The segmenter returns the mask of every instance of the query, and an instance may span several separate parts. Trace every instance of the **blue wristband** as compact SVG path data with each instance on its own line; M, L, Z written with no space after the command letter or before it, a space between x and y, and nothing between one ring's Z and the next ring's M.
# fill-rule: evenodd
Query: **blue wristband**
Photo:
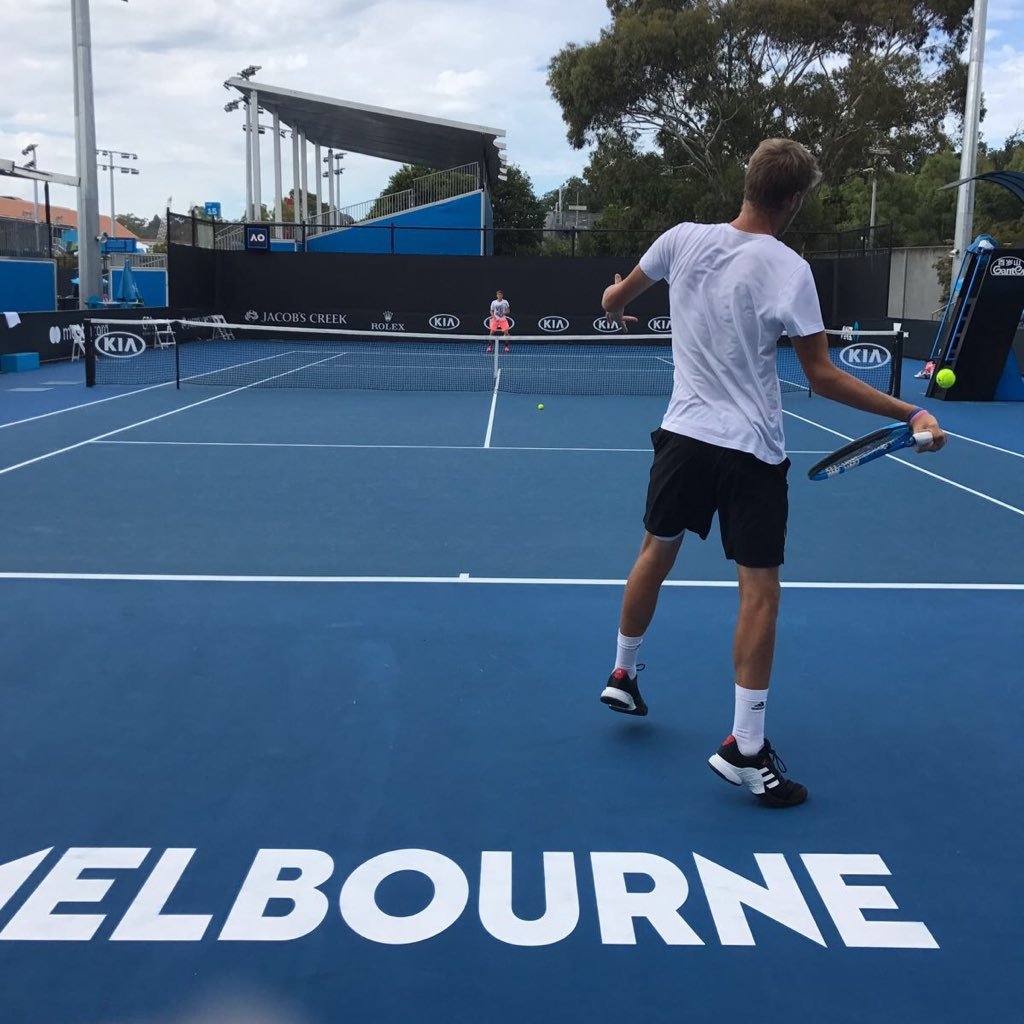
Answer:
M918 408L908 417L907 424L912 425L914 419L918 416L922 414L926 414L928 412L923 408Z

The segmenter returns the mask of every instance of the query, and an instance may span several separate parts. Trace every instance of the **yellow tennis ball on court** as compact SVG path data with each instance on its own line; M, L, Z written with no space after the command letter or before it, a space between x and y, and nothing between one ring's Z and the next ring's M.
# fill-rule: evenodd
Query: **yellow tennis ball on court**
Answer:
M942 389L948 389L955 385L956 379L955 373L950 368L945 368L936 373L936 382Z
M538 411L539 410L543 410L544 408L544 404L540 402L537 406Z

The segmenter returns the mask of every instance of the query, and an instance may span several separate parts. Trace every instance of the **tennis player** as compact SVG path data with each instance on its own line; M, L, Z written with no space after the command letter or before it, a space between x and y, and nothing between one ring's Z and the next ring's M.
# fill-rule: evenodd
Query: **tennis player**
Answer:
M508 338L510 329L508 318L510 310L510 304L504 297L503 291L499 289L496 293L496 299L490 303L489 332L489 344L486 352L491 352L491 344L497 332L502 332L505 340L504 351L509 352Z
M652 434L654 450L645 515L646 535L624 592L614 669L600 698L609 708L626 714L646 716L648 709L636 684L637 653L656 608L660 587L672 567L687 530L705 539L717 511L724 555L737 564L740 606L734 634L735 708L732 731L708 763L718 775L774 807L796 806L807 798L807 787L784 777L785 768L763 733L774 648L788 510L786 458L775 344L782 333L788 334L814 393L854 408L913 424L915 431L930 431L933 439L927 450L941 449L946 439L934 416L872 388L833 365L809 263L779 240L821 176L814 157L794 140L768 139L760 144L747 165L741 211L733 222L716 224L681 223L659 237L624 281L618 275L602 296L607 319L624 326L636 318L623 316L624 308L657 281L668 281L675 383L662 426Z

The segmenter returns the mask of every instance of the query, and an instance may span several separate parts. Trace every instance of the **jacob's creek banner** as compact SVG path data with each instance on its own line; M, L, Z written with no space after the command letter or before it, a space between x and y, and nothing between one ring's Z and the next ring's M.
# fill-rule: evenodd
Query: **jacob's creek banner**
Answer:
M351 330L374 334L391 334L476 335L485 336L491 331L491 320L487 312L445 309L423 312L404 312L396 308L333 310L322 308L289 308L285 306L263 306L255 303L250 306L222 311L229 322L261 328L302 328L312 330ZM585 335L594 337L624 334L618 326L606 320L600 310L585 314L557 309L540 313L518 313L514 308L507 318L512 335L548 337L555 341L561 336ZM667 310L639 318L629 329L629 334L664 335L667 341L671 333L671 324Z

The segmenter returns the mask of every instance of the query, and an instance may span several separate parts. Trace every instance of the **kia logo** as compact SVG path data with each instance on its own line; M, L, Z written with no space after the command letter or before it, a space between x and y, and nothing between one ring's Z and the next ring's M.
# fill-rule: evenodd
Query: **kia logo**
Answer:
M671 331L671 321L669 317L665 316L652 317L648 322L648 327L651 331L661 333L667 333Z
M111 331L96 339L96 348L98 352L106 356L116 358L131 358L139 355L145 350L146 346L144 339L137 335L124 331Z
M461 323L460 318L452 314L435 314L429 318L429 324L434 330L447 331L453 330L459 327Z
M883 346L873 343L857 343L843 348L840 353L840 361L849 368L859 370L884 367L892 360L891 352Z
M569 320L562 316L546 316L539 319L538 326L540 330L551 333L564 332L569 326Z
M593 326L596 331L600 333L616 333L620 331L620 326L614 322L607 320L604 316L596 318L593 322Z

